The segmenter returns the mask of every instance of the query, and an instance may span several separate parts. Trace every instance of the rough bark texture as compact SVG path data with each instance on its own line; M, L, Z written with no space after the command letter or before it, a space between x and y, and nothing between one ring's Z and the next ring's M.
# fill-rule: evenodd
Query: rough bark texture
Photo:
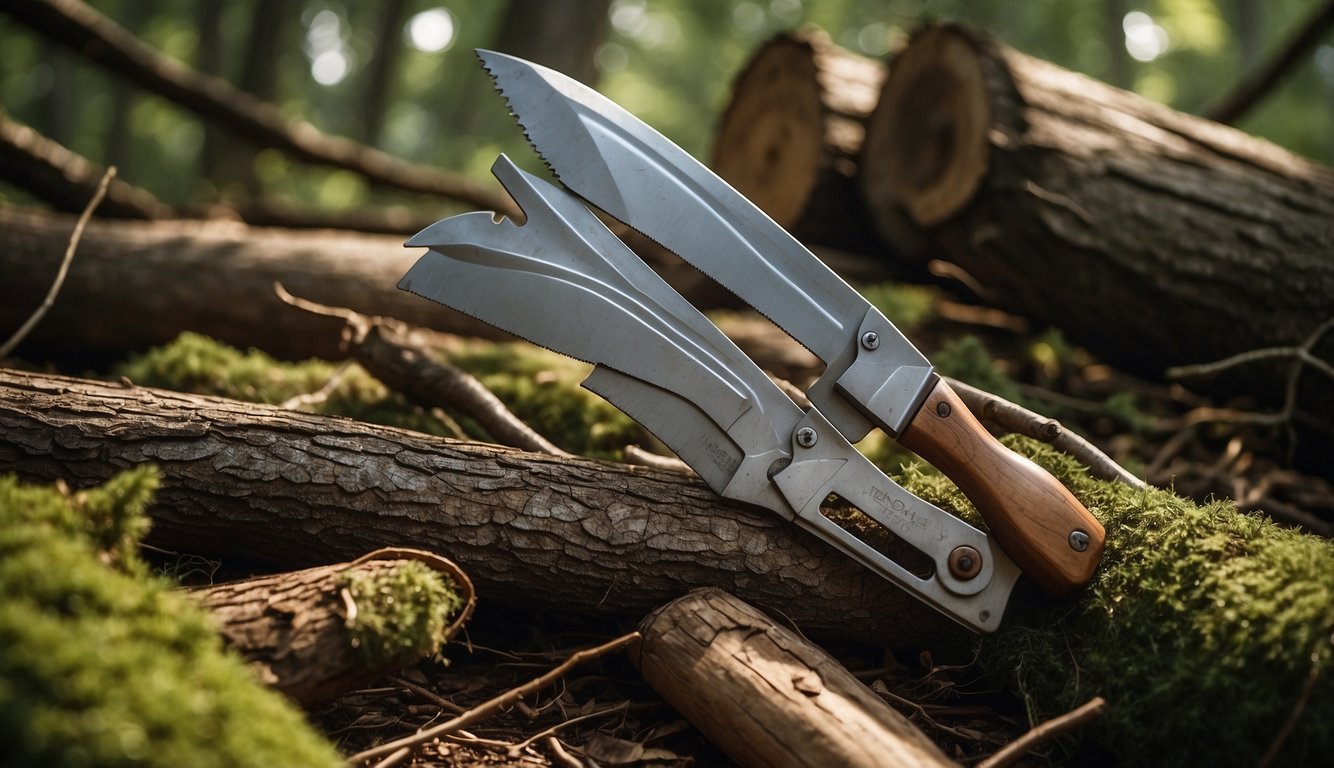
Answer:
M343 320L300 311L281 302L272 289L275 280L299 297L369 315L391 317L424 328L487 339L513 339L505 333L455 311L396 289L397 282L423 251L402 248L402 238L335 231L297 231L252 227L232 221L92 222L86 230L55 305L20 351L97 356L108 360L169 340L189 329L242 348L254 346L281 358L323 357L337 360L347 356L339 341ZM0 328L18 328L41 301L57 271L76 218L0 204L0 324ZM782 370L810 366L811 356L766 322L734 318L723 322L724 330L765 351ZM687 265L669 271L667 279L698 306L709 308L721 289Z
M719 586L750 602L779 609L807 632L904 643L961 639L963 631L807 533L766 511L722 500L691 475L573 458L556 458L239 402L44 375L0 370L0 465L27 477L82 486L105 478L118 468L149 461L159 465L163 479L149 542L178 551L221 554L238 553L292 567L343 561L382 546L407 546L446 554L470 575L482 598L558 609L641 615L699 586Z
M352 630L356 610L343 595L342 579L353 571L369 578L384 576L409 562L422 562L448 576L467 606L450 624L444 639L456 633L470 615L474 600L470 583L461 570L445 559L423 552L408 553L402 550L384 550L354 562L319 567L209 586L189 591L191 596L211 613L226 644L246 660L262 681L308 707L331 699L414 660L410 656L372 660L356 647ZM414 649L418 654L431 652L434 648Z
M254 228L232 222L94 222L88 226L57 301L28 343L72 352L96 350L112 356L168 341L186 329L196 331L240 347L257 346L279 357L344 357L338 346L342 320L299 311L280 302L271 288L275 280L300 297L369 314L392 316L417 325L467 335L502 339L503 334L464 315L397 290L396 283L420 253L403 247L400 238L325 232L294 232ZM17 328L40 301L55 274L74 219L0 205L0 327Z
M812 29L779 35L762 46L736 80L714 146L712 164L714 170L800 240L856 252L881 252L885 247L874 231L855 184L856 162L865 134L865 123L874 108L886 72L882 63L839 48L821 31Z
M819 647L768 618L763 613L721 590L705 589L690 593L648 616L639 627L643 638L631 655L646 680L687 719L733 759L746 766L954 766L932 742Z
M881 232L901 251L955 262L975 277L999 307L1054 324L1104 359L1128 370L1159 376L1170 365L1207 361L1266 346L1298 344L1334 311L1334 172L1241 132L1185 114L1030 57L958 26L935 26L918 33L895 60L869 127L861 164L861 184ZM1265 370L1263 379L1276 380L1277 367Z

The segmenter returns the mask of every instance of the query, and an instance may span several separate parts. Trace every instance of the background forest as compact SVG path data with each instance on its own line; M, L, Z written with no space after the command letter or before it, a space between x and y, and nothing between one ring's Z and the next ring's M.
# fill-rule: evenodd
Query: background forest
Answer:
M923 19L950 17L987 30L1017 49L1190 112L1206 112L1298 28L1318 4L1302 0L805 0L703 2L628 0L519 0L488 2L269 0L107 0L93 5L150 45L203 71L219 75L329 133L348 136L414 162L452 168L489 182L488 168L500 150L531 167L537 165L473 57L474 47L501 47L568 72L596 87L694 154L706 159L730 83L758 44L776 32L807 24L820 25L842 46L872 57L883 56ZM99 164L116 164L121 177L176 205L262 197L338 210L392 200L392 194L374 190L353 173L297 164L275 151L251 152L165 101L142 93L0 15L0 102L11 116ZM1237 125L1322 163L1334 161L1334 45L1326 43L1305 54L1287 79ZM442 206L434 201L418 204L430 215Z

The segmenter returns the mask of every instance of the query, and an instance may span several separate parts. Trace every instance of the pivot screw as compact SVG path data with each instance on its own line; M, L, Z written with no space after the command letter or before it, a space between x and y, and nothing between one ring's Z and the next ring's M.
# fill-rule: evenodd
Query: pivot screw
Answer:
M947 402L939 402L936 407L936 411L939 417L946 418L950 416L952 411L950 404Z
M809 448L813 446L817 443L818 437L817 433L812 427L800 427L795 434L795 438L798 445L804 448Z
M861 343L864 348L868 350L874 350L878 348L880 341L877 333L873 331L868 331L861 336Z
M1090 542L1088 534L1082 530L1076 529L1070 533L1068 540L1070 547L1077 552L1083 552L1087 550Z
M975 548L965 545L954 548L948 556L948 565L951 575L961 580L969 580L975 577L980 573L982 565L982 556Z

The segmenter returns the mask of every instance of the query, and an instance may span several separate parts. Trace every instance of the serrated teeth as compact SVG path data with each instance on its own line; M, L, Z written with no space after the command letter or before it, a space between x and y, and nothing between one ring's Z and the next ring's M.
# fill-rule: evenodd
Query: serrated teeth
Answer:
M529 127L517 110L514 103L507 94L504 87L495 73L486 63L484 59L478 54L482 67L491 79L495 90L503 99L511 115L520 129L524 139L550 173L559 181L561 180L561 173L544 154Z

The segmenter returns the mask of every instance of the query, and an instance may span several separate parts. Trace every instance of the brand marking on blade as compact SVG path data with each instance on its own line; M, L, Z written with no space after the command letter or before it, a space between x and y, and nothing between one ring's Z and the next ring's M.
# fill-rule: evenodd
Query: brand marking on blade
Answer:
M731 453L717 442L706 438L703 443L707 455L716 468L725 473L733 474L740 465L740 461L733 457Z

